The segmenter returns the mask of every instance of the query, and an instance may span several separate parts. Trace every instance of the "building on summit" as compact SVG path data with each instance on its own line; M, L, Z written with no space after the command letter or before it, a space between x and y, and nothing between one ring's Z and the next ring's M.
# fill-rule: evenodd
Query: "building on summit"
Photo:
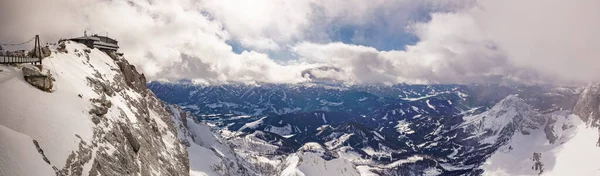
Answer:
M112 51L116 52L119 48L117 40L110 38L107 36L100 36L96 34L93 34L90 36L87 35L87 32L84 32L84 36L70 39L71 41L75 41L76 42L81 43L91 48L97 48L104 51Z

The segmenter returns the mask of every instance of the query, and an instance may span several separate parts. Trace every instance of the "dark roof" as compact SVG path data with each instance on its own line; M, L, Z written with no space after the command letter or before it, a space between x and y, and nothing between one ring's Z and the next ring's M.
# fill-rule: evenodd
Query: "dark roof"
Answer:
M96 41L93 43L94 47L96 47L100 49L102 49L117 50L119 47L117 45L110 43L108 43L100 41Z
M82 36L84 37L73 38L70 40L88 40L99 41L101 40L97 37L89 36Z
M118 50L119 46L117 45L117 41L108 37L92 35L93 36L86 36L75 38L69 39L78 42L84 43L90 47L95 47L100 49L113 50Z

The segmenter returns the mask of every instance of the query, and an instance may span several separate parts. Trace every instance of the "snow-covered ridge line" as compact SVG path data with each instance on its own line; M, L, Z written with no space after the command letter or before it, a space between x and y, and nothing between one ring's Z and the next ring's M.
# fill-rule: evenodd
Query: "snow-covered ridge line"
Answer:
M457 128L464 128L466 132L470 133L474 136L462 140L477 138L481 144L488 144L497 148L485 161L480 167L484 171L482 175L599 175L600 166L586 163L596 163L595 159L600 158L600 150L596 141L600 136L598 128L590 125L585 118L580 118L569 110L556 111L545 114L539 112L534 109L522 99L515 95L511 95L502 100L489 110L480 114L464 117L465 122ZM589 161L582 161L583 158L589 158ZM575 166L571 163L582 163Z
M0 146L0 175L187 175L189 171L188 158L186 149L177 138L177 132L165 104L145 87L145 77L140 73L122 57L70 41L65 41L52 48L52 54L43 61L44 72L49 71L54 79L54 90L50 93L44 92L28 84L24 79L19 66L0 66L0 89L4 91L0 95ZM12 144L7 147L1 144Z

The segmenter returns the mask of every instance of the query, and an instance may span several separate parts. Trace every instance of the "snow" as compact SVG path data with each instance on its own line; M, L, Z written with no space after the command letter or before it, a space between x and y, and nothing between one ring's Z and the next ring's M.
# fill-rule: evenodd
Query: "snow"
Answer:
M542 175L600 175L600 165L597 164L597 158L600 158L600 148L596 144L599 138L598 129L587 127L576 115L570 115L562 116L554 114L553 117L558 118L553 128L558 138L556 142L552 144L547 140L544 132L542 129L533 131L528 135L517 134L512 137L509 143L502 147L491 156L481 167L485 171L485 175L538 175L540 171L532 169L536 162L532 160L533 153L541 153L540 163L544 165ZM563 126L574 126L570 128L562 129Z
M185 138L188 138L188 141L192 141L190 147L187 148L190 160L190 175L195 176L208 175L215 176L220 174L214 172L213 167L219 163L223 162L224 158L235 159L236 157L234 153L229 146L224 145L219 138L215 136L208 126L203 124L199 124L195 123L193 119L187 118L188 129L191 134Z
M467 165L461 166L457 166L447 163L441 163L440 166L446 170L450 171L461 170L470 169L474 168L474 165Z
M462 126L473 126L476 128L471 128L475 138L490 132L494 135L485 138L481 143L494 144L499 136L497 134L510 123L517 123L522 126L525 123L534 123L530 120L542 115L536 112L520 98L515 95L509 95L489 110L483 113L471 116L462 117L465 122Z
M324 160L319 154L311 153L303 153L301 156L302 159L299 168L302 172L309 176L316 175L336 175L353 176L357 176L360 174L355 169L353 164L343 159L338 158L330 160Z
M283 108L280 112L279 110L279 114L285 114L297 112L302 110L302 108L296 107L294 108Z
M419 110L420 109L414 106L411 106L411 107L413 110L418 112Z
M220 162L220 158L215 155L210 149L205 148L198 145L190 145L192 146L188 147L188 151L190 162L190 174L191 176L195 176L212 175L214 176L219 175L213 171L211 167L216 163Z
M426 100L426 105L427 103L428 107L434 110L436 110L436 108L432 105L430 104L430 100Z
M198 93L198 91L196 90L192 91L190 91L188 97L191 97Z
M460 146L458 149L454 148L452 149L452 153L447 156L447 157L451 159L455 159L455 158L458 153L460 149Z
M259 154L270 154L275 153L275 152L279 147L258 138L257 135L262 135L265 133L261 131L255 131L255 132L248 135L246 135L242 137L238 137L230 138L228 141L229 144L233 144L236 151L237 150L247 151L249 152Z
M8 176L13 175L50 175L55 171L46 163L42 160L42 155L37 150L33 144L33 139L26 135L19 133L1 125L0 126L0 169L0 175L4 175Z
M396 126L395 127L397 132L401 134L401 135L408 134L412 134L416 131L414 131L409 127L410 125L410 123L409 123L404 120L400 120Z
M347 133L342 135L337 139L336 139L326 142L325 145L330 149L338 148L339 147L343 145L350 137L354 135L354 133Z
M286 162L286 168L281 172L281 176L298 176L329 175L360 176L359 172L355 169L353 164L344 159L337 158L330 160L326 160L321 157L323 155L319 154L310 152L301 152L290 155L287 159Z
M361 166L357 166L356 169L360 172L358 173L362 176L379 176L379 175L371 171L372 168L368 166L364 166L365 165Z
M58 163L62 167L71 151L78 149L79 139L74 135L79 135L84 141L91 141L93 124L89 112L92 106L88 99L100 97L87 84L86 77L95 73L95 69L104 74L105 79L112 80L114 73L110 68L118 68L107 55L98 50L92 50L90 57L95 58L90 60L94 68L81 62L85 57L78 57L73 54L56 54L44 60L43 67L51 72L56 81L54 82L55 90L52 94L41 91L25 82L20 69L4 66L0 66L3 71L0 76L0 91L0 120L0 124L14 131L31 137L39 142L51 163ZM85 46L77 44L73 44L68 46L81 51ZM80 93L84 98L77 97Z
M383 120L388 120L388 114L387 112L384 116L385 117L380 118ZM396 111L392 111L393 113Z
M322 154L325 153L325 149L319 144L315 142L307 142L309 143L305 143L298 151L300 151L320 153Z
M398 110L400 111L400 113L402 116L406 114L404 110L402 109Z
M577 134L570 140L562 146L560 151L556 151L554 154L556 157L556 164L554 168L548 171L547 175L554 175L558 176L563 175L600 175L600 165L598 165L598 160L600 157L600 147L597 146L597 142L599 138L598 129L594 128L586 127L584 125L580 125L577 130Z
M298 168L299 161L300 159L296 154L292 154L286 159L286 163L285 163L287 167L282 171L280 175L283 176L305 176L305 174L301 171Z
M294 134L290 134L292 135L283 135L282 137L286 138L290 138L296 135Z
M366 147L362 149L363 152L372 157L391 157L391 151L390 149L383 146L380 146L381 148L377 150L374 149L370 147Z
M320 132L325 130L329 128L333 128L329 125L322 125L316 129L318 130L316 131L320 131Z
M379 133L375 131L372 132L380 139L383 140L386 139Z
M234 103L226 102L217 102L219 103L215 103L205 104L206 107L213 108L230 107L238 107L239 105Z
M461 99L465 100L468 96L468 95L464 93L459 91L455 91L454 93L458 95Z
M265 128L265 131L271 132L277 134L281 136L285 136L290 135L293 133L292 127L288 124L286 124L286 125L282 127L272 126L270 125Z
M258 120L244 124L238 131L241 131L245 129L254 129L256 128L263 123L263 120L267 117L263 117Z
M372 163L373 162L369 159L365 157L364 159L361 154L360 154L351 147L349 146L343 146L345 147L340 147L340 148L336 150L336 152L339 157L347 160L350 161L356 165L363 165Z
M93 107L93 103L89 99L102 97L88 84L88 77L101 80L112 85L117 86L114 78L121 73L114 60L105 53L97 49L90 49L87 58L84 50L88 47L72 42L66 46L68 53L53 52L51 56L43 60L43 72L49 72L55 80L52 94L44 92L32 86L24 80L20 68L16 67L0 65L0 91L0 135L1 141L0 160L4 160L0 165L1 175L55 175L55 171L45 162L35 148L32 140L36 140L52 165L62 170L70 153L78 150L81 140L89 144L93 139L93 129L113 128L114 123L121 122L130 124L134 129L139 127L135 124L137 120L134 112L139 111L126 101L125 96L138 101L142 99L141 95L128 87L119 87L123 89L114 96L105 96L113 105L103 117L108 121L107 126L97 126L91 121L92 117L89 112ZM166 146L163 152L166 159L172 159L172 155L176 138L173 133L167 131L166 135L160 136ZM109 154L115 151L115 147L101 142L92 148L93 154L90 162L85 163L82 167L86 176L96 156L96 152L100 147L108 149ZM165 130L168 126L154 110L149 109L150 115L149 119L156 123L159 130ZM4 164L6 160L10 160L11 164ZM22 170L25 166L29 170ZM124 119L121 112L125 114Z
M326 106L340 106L344 104L344 102L330 102L326 100L320 100L321 104L321 105Z
M419 156L412 156L406 159L403 159L395 161L392 163L385 165L384 169L385 168L394 168L404 165L402 164L412 163L423 160L423 157Z
M80 140L91 141L93 125L89 111L93 106L88 99L100 97L87 84L86 77L100 71L104 80L112 81L118 67L107 55L96 50L92 50L90 64L81 61L86 58L69 54L57 54L44 63L44 67L50 71L56 79L54 93L46 93L34 88L24 81L20 70L14 67L0 66L0 91L0 165L0 175L53 175L54 171L42 158L33 144L34 139L38 141L50 161L60 168L71 152L77 149ZM553 114L557 121L552 129L558 141L550 145L543 130L532 131L527 135L516 133L507 144L491 156L481 168L485 170L485 175L534 175L538 172L530 168L535 163L531 159L533 153L541 153L544 166L544 175L600 175L600 167L594 159L600 158L600 149L596 143L599 137L598 129L586 127L575 115L564 116ZM187 149L190 161L190 175L221 175L214 170L215 165L237 160L239 155L250 156L255 153L236 153L239 149L272 154L278 147L255 138L258 132L241 137L227 130L222 131L224 136L233 138L226 143L214 135L208 125L195 123L193 119L187 118L189 134L179 129L176 138L188 140L191 144ZM267 163L274 166L283 166L281 175L374 175L372 166L364 165L369 161L343 144L355 134L340 134L336 139L326 143L327 149L336 149L338 158L326 160L321 157L326 150L320 143L306 143L300 149L283 160L283 156L275 159L256 155L253 162ZM517 96L510 96L498 105L483 114L464 117L468 124L482 127L474 132L478 134L488 131L499 132L517 116L533 117L539 115L523 104ZM125 120L135 124L137 120L134 113L138 110L130 106L122 95L107 98L114 104L105 117L111 119L121 118L121 110L126 115ZM298 127L287 124L281 127L267 125L266 130L286 137L291 137L294 129L300 131ZM415 156L398 160L380 167L393 168L422 160L423 156ZM390 150L383 147L378 150L368 147L361 150L367 154L373 156L391 156ZM397 132L403 135L415 133L408 122L401 120L395 127ZM160 137L167 148L176 148L174 134L169 133ZM266 116L255 121L243 125L240 129L254 129L262 125ZM205 105L209 107L233 107L239 104L224 102ZM140 95L130 90L123 90L123 94L134 99L140 98ZM473 166L458 167L447 164L440 164L444 169L453 170L468 168ZM423 175L438 175L441 171L435 168L428 168ZM344 102L329 102L321 99L322 105L339 106ZM282 108L283 113L299 111L300 108ZM438 94L417 98L408 98L404 100L415 101L432 97ZM150 109L149 113L151 119L160 119L159 115ZM156 120L157 126L164 128L170 125L163 121ZM109 154L115 151L115 146L98 144L107 148ZM328 123L325 114L315 113L316 117ZM72 49L83 50L84 46L73 43ZM487 143L496 142L495 136L483 140ZM426 103L430 109L437 109L426 99ZM230 119L250 118L250 116L235 116ZM421 144L430 147L438 144L434 142ZM84 171L89 171L91 164L83 165ZM374 132L378 139L385 139L381 134ZM321 131L331 126L325 125L317 129ZM403 109L391 111L404 114ZM453 157L458 153L456 149L449 157ZM410 107L415 111L422 111L414 106ZM235 151L229 146L233 144L237 147ZM439 134L441 127L432 133ZM174 121L181 119L177 113ZM576 127L563 129L564 125ZM153 169L155 174L162 174ZM420 118L420 114L412 118ZM199 108L187 106L193 109Z
M475 107L468 110L464 111L463 110L460 114L460 115L464 115L472 113L481 108L482 107Z
M450 92L440 92L442 93L437 93L426 95L421 97L413 98L401 98L402 100L411 101L416 101L429 98L437 96L442 94L446 94Z
M324 112L321 116L321 117L325 124L327 124L328 123L325 117L325 116Z
M233 116L230 118L228 119L231 120L235 120L249 118L252 116L245 115L241 115L239 116Z
M429 168L423 171L423 175L426 176L437 176L442 174L442 173L439 169L432 167L433 168Z

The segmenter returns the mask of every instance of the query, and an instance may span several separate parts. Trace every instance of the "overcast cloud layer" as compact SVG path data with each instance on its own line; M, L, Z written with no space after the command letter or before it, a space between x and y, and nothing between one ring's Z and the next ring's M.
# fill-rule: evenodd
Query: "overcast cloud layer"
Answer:
M598 0L506 0L502 1L448 0L295 0L167 0L163 1L141 0L118 1L114 0L58 0L50 1L28 0L2 0L0 7L0 43L24 41L39 33L44 42L54 42L60 39L80 36L86 30L108 35L119 40L121 51L151 79L172 81L188 79L198 83L266 82L277 83L296 83L319 79L343 81L350 83L469 83L492 82L548 82L552 83L600 81L600 5ZM404 44L411 37L416 37L417 42ZM234 52L235 47L243 51Z

